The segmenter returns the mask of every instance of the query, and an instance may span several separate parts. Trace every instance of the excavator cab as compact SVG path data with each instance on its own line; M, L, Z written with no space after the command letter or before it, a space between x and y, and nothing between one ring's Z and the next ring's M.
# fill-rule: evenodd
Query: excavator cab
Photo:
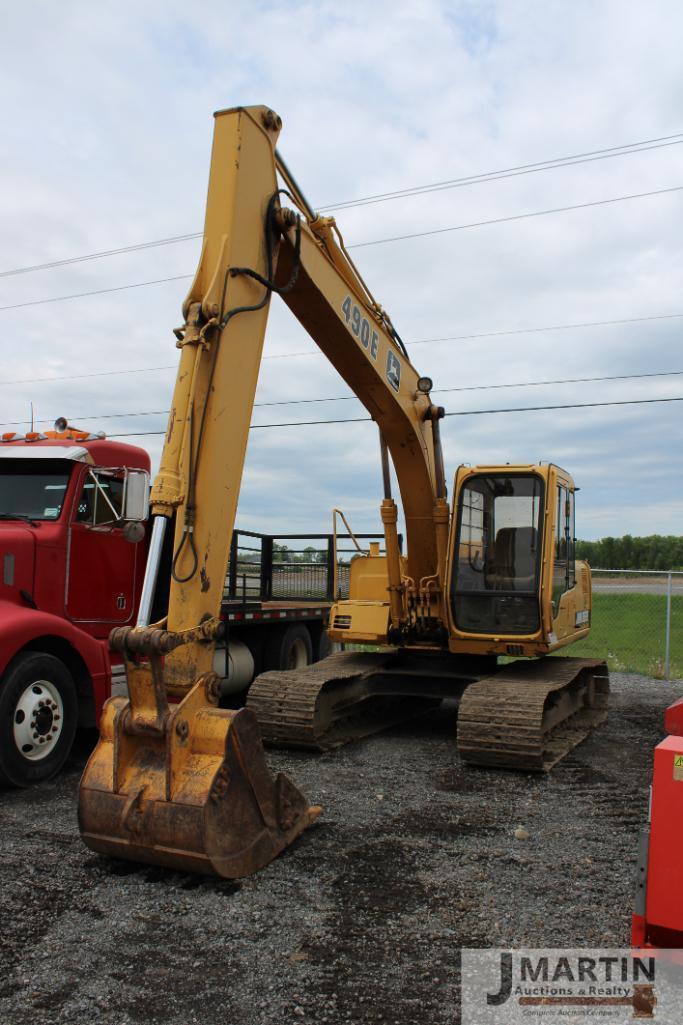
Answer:
M449 650L456 654L477 653L498 658L497 671L476 681L466 689L459 707L457 734L459 752L470 763L547 771L606 717L609 686L606 665L600 660L569 658L542 658L587 635L590 626L591 582L589 565L575 560L574 521L575 486L570 474L553 464L460 467L456 475L448 582Z
M448 609L451 625L451 650L470 650L478 645L489 653L536 656L547 654L589 633L591 602L590 569L586 563L574 561L574 483L569 474L553 464L523 466L460 467L456 475L453 510Z

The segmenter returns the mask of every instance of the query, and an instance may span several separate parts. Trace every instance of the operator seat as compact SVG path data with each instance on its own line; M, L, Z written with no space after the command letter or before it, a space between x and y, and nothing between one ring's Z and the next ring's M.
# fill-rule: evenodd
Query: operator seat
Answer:
M505 591L533 591L535 586L537 555L537 529L530 526L522 527L507 527L499 529L496 535L493 547L493 557L487 562L486 581L487 589Z

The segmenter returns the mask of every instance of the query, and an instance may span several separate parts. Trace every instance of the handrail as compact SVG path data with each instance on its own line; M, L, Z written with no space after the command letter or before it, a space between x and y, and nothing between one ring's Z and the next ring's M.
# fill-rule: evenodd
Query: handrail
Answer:
M358 552L363 555L368 554L366 550L362 549L357 540L343 512L337 508L333 508L332 512L333 516L332 532L333 540L333 600L337 601L338 595L338 569L337 546L337 517L340 517L346 529Z

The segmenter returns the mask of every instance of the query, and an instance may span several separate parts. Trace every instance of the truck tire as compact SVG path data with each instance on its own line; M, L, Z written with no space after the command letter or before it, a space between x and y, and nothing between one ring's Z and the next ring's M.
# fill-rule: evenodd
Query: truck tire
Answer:
M329 638L326 626L322 625L319 631L317 641L314 646L314 661L321 661L333 653L333 645Z
M275 630L266 642L264 661L266 671L273 670L283 670L301 668L312 663L313 659L313 650L310 632L304 624L294 624L289 626Z
M0 786L26 787L48 780L61 769L71 750L77 726L78 704L75 684L71 675L64 664L54 656L38 652L25 652L14 658L6 670L0 684Z

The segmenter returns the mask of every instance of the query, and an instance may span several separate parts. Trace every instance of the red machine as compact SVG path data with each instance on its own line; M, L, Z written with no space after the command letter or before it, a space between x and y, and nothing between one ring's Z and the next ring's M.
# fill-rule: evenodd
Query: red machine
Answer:
M111 628L135 624L142 609L147 620L156 609L156 596L143 588L148 545L147 520L150 460L145 450L72 428L60 419L54 432L0 435L0 786L26 786L50 778L62 767L71 749L77 726L97 726L105 700L126 683L120 655L109 652L108 639ZM288 568L274 561L274 537L235 530L221 614L230 636L217 646L214 662L224 696L242 695L255 675L266 670L300 667L325 656L329 651L325 625L332 596L332 537L322 534L330 553L325 565L295 568L310 575L316 570L315 584L323 600L302 598L313 582L296 575L294 597L285 592ZM290 540L298 535L280 535L280 540ZM246 550L242 554L238 534Z
M642 835L639 855L635 913L632 920L632 945L638 947L683 948L683 698L668 708L665 714L665 727L669 735L655 749L649 825Z
M111 690L107 638L112 627L132 621L138 606L146 559L146 543L135 544L146 536L139 522L146 518L150 459L144 450L70 428L65 421L58 421L59 431L3 434L0 443L0 784L21 786L47 779L59 769L69 753L77 725L94 725Z

